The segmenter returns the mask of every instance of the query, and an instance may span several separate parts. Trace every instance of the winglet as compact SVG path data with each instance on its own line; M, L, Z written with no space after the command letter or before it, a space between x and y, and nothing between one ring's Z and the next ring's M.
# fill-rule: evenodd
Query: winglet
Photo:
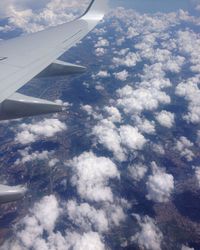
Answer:
M108 0L92 0L92 1L89 6L85 13L81 16L81 19L88 21L95 21L97 22L103 19L104 15L106 14L109 8L108 7Z

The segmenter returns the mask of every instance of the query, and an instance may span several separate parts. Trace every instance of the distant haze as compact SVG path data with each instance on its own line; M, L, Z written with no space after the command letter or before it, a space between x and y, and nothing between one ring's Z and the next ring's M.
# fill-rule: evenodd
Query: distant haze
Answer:
M113 0L113 5L116 6L123 6L126 8L132 8L143 13L145 12L149 13L150 12L169 12L174 11L178 9L191 10L194 6L196 4L199 2L200 4L200 1L184 0L170 0L166 1L160 0L126 0L128 1L120 0Z

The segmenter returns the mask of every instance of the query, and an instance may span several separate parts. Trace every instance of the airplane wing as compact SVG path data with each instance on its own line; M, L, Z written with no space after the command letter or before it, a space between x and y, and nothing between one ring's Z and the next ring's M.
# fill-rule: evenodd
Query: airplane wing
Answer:
M36 76L40 77L64 75L84 72L85 68L81 66L68 63L57 60L61 55L77 43L91 31L104 16L107 9L107 4L106 0L93 0L84 14L79 18L71 22L39 32L32 34L19 37L9 40L0 42L0 120L6 120L19 118L62 111L63 106L49 101L23 95L16 92L16 91ZM23 197L26 188L20 187L11 187L3 185L0 185L0 204L17 200Z
M79 18L71 22L55 27L50 28L46 30L31 34L0 42L0 120L6 120L41 114L61 111L62 109L61 105L35 98L28 97L15 92L36 76L43 76L64 75L66 74L84 72L85 68L79 65L75 65L57 60L61 55L77 43L91 31L104 16L107 9L107 0L93 0L90 4L86 12Z

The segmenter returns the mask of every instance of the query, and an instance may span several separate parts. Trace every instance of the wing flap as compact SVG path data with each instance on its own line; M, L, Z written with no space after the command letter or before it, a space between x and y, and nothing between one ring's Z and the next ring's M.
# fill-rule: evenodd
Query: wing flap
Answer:
M65 106L56 103L41 99L28 96L20 94L21 93L15 93L9 98L4 101L0 104L0 120L5 120L14 119L32 116L44 114L54 113L63 111L64 107Z
M84 73L86 71L86 67L79 65L69 63L59 60L57 60L49 66L36 77L44 77L61 76L73 74L77 74Z
M26 192L26 188L24 187L19 186L13 187L4 185L0 185L0 204L11 202L12 202L16 201L20 199L24 196Z

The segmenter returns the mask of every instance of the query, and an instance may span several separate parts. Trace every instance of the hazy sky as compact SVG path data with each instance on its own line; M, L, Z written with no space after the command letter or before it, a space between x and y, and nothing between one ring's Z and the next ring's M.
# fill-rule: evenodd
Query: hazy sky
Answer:
M134 9L141 12L155 12L159 11L164 12L168 12L173 11L179 9L189 10L193 9L194 5L199 2L200 4L200 0L196 1L190 0L112 0L114 5L116 6L119 5Z

